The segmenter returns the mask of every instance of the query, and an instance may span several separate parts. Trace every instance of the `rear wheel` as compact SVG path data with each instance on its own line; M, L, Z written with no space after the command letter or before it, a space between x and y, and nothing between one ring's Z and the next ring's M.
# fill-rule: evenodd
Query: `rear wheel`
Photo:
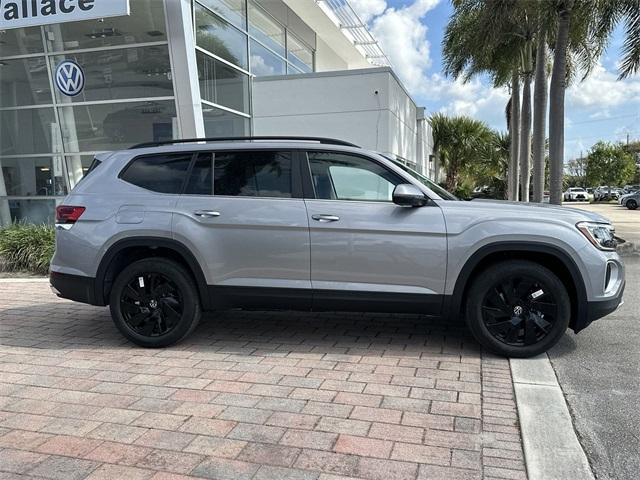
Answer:
M631 199L626 202L627 209L633 210L637 209L638 205L637 201L633 199Z
M498 354L510 357L530 357L544 352L557 343L568 327L571 309L569 296L564 285L556 275L547 268L530 261L513 260L500 263L490 267L474 280L468 295L466 309L466 321L475 338L486 348Z
M122 334L135 344L145 347L165 347L179 342L195 329L201 316L200 302L196 285L187 271L178 263L162 258L152 258L138 261L125 268L115 280L110 297L110 308L113 320Z

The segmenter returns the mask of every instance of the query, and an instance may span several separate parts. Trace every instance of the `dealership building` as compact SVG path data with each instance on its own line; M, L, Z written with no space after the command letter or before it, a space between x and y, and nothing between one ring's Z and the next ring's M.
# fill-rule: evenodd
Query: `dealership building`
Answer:
M0 224L16 221L51 222L55 206L83 175L97 152L128 148L136 143L186 138L262 135L321 136L339 138L392 156L433 178L433 142L424 109L417 106L398 79L378 43L345 0L0 0Z

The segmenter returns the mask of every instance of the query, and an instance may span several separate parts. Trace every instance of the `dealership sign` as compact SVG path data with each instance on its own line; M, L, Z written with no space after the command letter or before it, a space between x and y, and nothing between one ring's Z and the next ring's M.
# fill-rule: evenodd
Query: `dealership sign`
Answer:
M115 16L130 15L129 0L0 0L0 30L86 20Z

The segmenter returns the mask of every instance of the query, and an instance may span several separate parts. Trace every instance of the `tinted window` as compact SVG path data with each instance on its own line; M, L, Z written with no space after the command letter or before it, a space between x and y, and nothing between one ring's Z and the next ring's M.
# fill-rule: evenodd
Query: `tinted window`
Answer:
M134 160L128 167L121 176L123 180L143 188L153 191L163 193L177 194L181 193L187 170L193 154L187 153L185 154L165 154L141 157Z
M308 156L317 199L355 200L366 201L392 201L392 194L396 185L402 183L401 179L395 174L376 162L359 157L335 153L311 152Z
M221 152L201 154L195 164L188 182L186 193L203 195L211 194L212 185L211 181L213 172L213 189L214 195L227 196L247 196L292 198L292 161L290 153L274 152L248 151L246 152Z

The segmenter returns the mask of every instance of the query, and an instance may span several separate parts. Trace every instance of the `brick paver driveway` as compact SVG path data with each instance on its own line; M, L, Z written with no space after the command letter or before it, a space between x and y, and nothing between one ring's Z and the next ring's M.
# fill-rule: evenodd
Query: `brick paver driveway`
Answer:
M351 478L379 480L428 479L526 478L508 362L481 352L462 325L446 325L419 316L229 312L206 317L196 332L185 342L173 348L158 350L139 349L125 342L113 326L107 310L55 299L44 282L0 283L0 478L101 479L180 479L182 475L216 479L312 479L333 480Z

